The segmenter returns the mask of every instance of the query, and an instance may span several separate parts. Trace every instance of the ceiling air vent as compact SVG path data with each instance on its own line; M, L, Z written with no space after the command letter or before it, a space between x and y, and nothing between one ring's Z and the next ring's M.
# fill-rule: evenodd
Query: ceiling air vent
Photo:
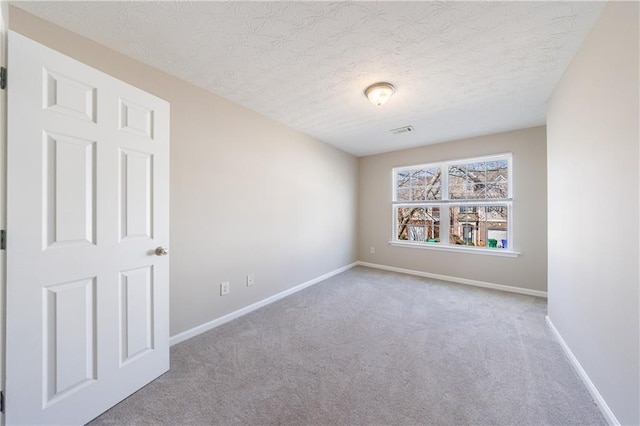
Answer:
M411 126L405 126L403 127L402 127L390 130L390 132L396 135L404 134L407 133L415 131L413 130L415 129Z

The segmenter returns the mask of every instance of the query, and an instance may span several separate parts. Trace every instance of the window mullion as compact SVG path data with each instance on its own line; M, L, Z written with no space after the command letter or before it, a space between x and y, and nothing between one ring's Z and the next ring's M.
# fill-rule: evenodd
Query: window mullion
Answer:
M440 205L440 243L443 245L450 245L449 237L449 233L451 225L450 208L445 202ZM449 200L448 183L448 165L444 164L441 167L441 200Z
M448 200L449 198L448 187L448 165L445 164L441 166L441 199L444 200Z

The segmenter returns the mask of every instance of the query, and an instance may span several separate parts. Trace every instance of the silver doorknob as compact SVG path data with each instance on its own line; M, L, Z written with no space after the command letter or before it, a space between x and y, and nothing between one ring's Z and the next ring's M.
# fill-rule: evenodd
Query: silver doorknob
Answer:
M155 249L155 253L158 257L159 256L167 255L169 252L168 248L162 247L160 246Z

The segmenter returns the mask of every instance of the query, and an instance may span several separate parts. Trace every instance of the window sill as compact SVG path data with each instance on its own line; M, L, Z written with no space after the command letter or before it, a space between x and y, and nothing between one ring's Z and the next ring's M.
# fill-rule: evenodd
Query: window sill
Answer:
M389 241L389 244L393 246L431 250L464 253L505 257L517 257L522 253L514 251L501 249L477 248L449 245L443 245L432 243L417 243L398 241Z

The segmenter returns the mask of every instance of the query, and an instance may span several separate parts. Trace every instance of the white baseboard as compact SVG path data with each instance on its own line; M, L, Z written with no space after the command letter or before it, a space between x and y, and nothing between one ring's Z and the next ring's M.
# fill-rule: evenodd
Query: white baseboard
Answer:
M619 426L620 423L615 416L579 362L548 316L546 316L546 321L554 336L559 343L565 354L573 367L591 394L600 410L608 423L613 426Z
M357 265L357 261L353 263L337 269L306 282L274 295L260 301L198 326L170 337L170 345L172 346L193 337L212 329L253 311L313 285L352 268Z
M394 267L366 262L358 261L357 264L362 266L389 271L424 277L474 286L479 287L492 289L538 297L547 298L547 292L511 286L486 282L437 274Z

